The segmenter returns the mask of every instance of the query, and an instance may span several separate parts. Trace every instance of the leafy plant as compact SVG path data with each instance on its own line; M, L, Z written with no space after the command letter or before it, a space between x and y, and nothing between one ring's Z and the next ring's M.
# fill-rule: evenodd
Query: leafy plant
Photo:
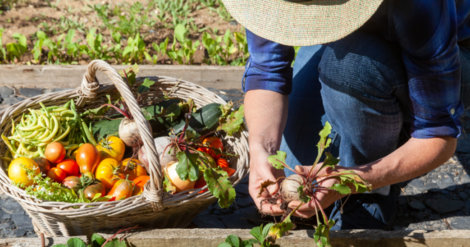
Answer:
M6 51L3 47L2 37L3 35L4 29L2 28L0 28L0 58L3 58L1 59L6 60L7 51L6 53Z
M268 241L269 232L270 230L274 225L273 223L269 223L263 227L263 225L253 228L250 232L250 234L255 238L253 239L243 240L239 237L235 235L230 235L226 238L224 242L218 245L218 247L251 247L255 244L259 245L262 247L273 247L272 243Z
M74 238L70 238L67 242L67 244L61 244L53 245L53 247L126 247L128 246L124 240L121 240L117 238L114 238L116 234L109 239L107 240L98 234L94 233L92 236L88 245L81 239L77 237Z
M33 50L32 50L34 61L34 63L40 63L40 58L42 54L42 48L44 44L44 41L48 39L47 35L42 31L38 30L40 31L37 31L36 36L38 39L34 44Z
M27 40L25 36L19 33L13 33L13 38L18 42L14 43L9 43L6 45L6 49L8 54L8 57L10 61L19 60L21 59L21 56L27 52Z
M229 22L233 19L229 12L228 11L225 7L222 1L220 0L218 0L218 3L219 7L217 8L216 9L217 14L224 20L228 22Z
M174 40L172 50L168 53L170 57L178 61L179 64L192 64L195 51L197 51L200 44L199 41L193 42L187 38L187 34L188 30L181 23L175 27L174 36ZM175 49L176 41L178 41L180 45L180 49Z
M122 54L124 61L129 62L135 62L139 63L143 61L144 56L149 56L147 52L145 50L145 44L143 40L140 36L141 35L137 33L135 37L135 38L130 37L128 40L128 44L124 49L124 50Z
M168 36L165 40L158 45L155 43L152 44L153 49L158 53L160 53L162 58L162 65L164 62L164 58L167 52L169 39ZM159 57L154 57L155 59Z

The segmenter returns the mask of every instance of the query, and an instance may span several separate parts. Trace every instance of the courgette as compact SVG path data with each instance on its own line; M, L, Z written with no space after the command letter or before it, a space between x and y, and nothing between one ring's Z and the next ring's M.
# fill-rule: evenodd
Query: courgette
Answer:
M200 134L203 134L213 130L218 126L219 119L222 115L222 112L220 108L221 104L215 103L211 103L199 109L195 112L191 114L191 119L189 123L188 130L194 130ZM180 133L183 129L185 125L185 119L181 119L173 128L175 132L175 134Z

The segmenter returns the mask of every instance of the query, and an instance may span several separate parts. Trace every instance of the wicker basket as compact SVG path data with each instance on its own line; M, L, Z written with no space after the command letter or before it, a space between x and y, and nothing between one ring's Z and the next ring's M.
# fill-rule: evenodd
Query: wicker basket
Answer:
M83 235L90 235L98 230L113 229L136 225L155 228L182 228L187 227L195 216L201 212L216 200L210 192L196 193L181 192L174 195L164 193L162 189L162 175L155 150L153 138L148 128L144 123L145 119L142 113L133 93L145 78L138 78L133 88L129 88L116 71L104 61L94 60L89 64L81 85L78 89L40 95L25 100L4 110L1 114L0 132L8 134L11 130L11 118L17 120L28 108L35 109L40 109L39 101L47 106L64 104L71 99L75 100L79 111L100 106L107 101L106 95L118 91L129 106L130 110L136 121L146 149L148 154L150 179L142 195L134 196L124 200L109 202L81 203L70 203L43 201L30 197L22 190L11 184L1 158L0 181L0 190L17 200L29 215L38 234L42 233L49 237ZM172 96L187 100L191 97L198 107L214 102L225 104L226 102L214 93L198 85L182 80L169 77L145 77L157 82L143 95L152 98L163 96L164 90ZM223 135L221 136L228 151L236 153L237 157L230 160L230 166L236 169L236 173L229 180L235 185L248 173L248 145L246 127L241 132L232 137ZM99 70L103 71L112 81L114 85L99 85L94 74ZM0 147L0 155L4 154L7 147L2 141ZM202 189L193 189L197 192Z

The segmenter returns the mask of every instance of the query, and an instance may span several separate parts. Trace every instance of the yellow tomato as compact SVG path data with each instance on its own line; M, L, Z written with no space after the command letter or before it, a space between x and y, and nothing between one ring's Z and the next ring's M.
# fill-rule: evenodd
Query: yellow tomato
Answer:
M125 145L121 139L117 137L113 136L108 136L107 138L102 140L96 147L100 155L100 159L103 160L107 158L112 158L118 161L119 162L121 162L125 152Z
M128 179L131 180L133 180L139 176L148 175L147 172L143 166L142 168L140 161L136 159L131 159L129 158L122 161L121 168L125 175L129 175Z
M22 184L26 187L34 184L34 182L31 177L30 179L25 169L29 169L33 170L35 175L39 174L40 172L40 168L35 161L29 158L23 157L19 157L21 158L14 159L10 164L8 169L8 173L9 177L13 182Z
M124 174L120 171L120 169L118 161L112 158L106 158L100 162L96 170L95 174L95 178L100 181L102 182L106 189L106 190L110 190L118 180L120 178L125 178Z

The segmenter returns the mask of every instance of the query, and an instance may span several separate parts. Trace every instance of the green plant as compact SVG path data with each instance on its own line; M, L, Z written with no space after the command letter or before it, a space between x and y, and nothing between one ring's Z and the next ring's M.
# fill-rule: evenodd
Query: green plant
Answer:
M175 27L174 34L174 41L172 46L172 50L168 51L168 56L174 60L175 60L180 64L193 64L193 59L195 51L198 49L200 43L199 41L193 42L187 38L187 34L188 30L181 23ZM180 45L179 49L176 48L176 41L178 41Z
M270 243L267 239L271 228L274 224L273 223L269 223L263 227L263 225L253 228L250 232L250 234L255 238L253 239L243 240L239 237L235 235L230 235L226 238L224 242L218 245L218 247L252 247L254 243L255 244L259 245L262 247L275 246Z
M42 31L37 31L36 36L38 40L34 43L34 46L32 51L34 60L34 63L40 63L40 58L42 54L42 48L46 39L48 39L47 35Z
M110 58L109 54L110 50L107 45L103 45L103 37L101 33L100 33L96 35L96 30L97 29L94 28L90 29L86 37L87 42L88 46L81 46L82 53L90 56L90 59L100 59L105 60L110 59Z
M53 245L53 247L126 247L128 246L125 241L114 237L116 236L116 235L124 231L128 231L137 227L132 227L134 228L123 229L119 231L107 240L105 239L101 236L95 233L91 236L91 239L88 245L81 239L77 237L71 238L67 241L67 244L61 244Z
M224 20L228 22L229 22L234 19L233 18L225 7L222 1L221 0L217 0L219 5L218 9L217 7L216 10L217 14Z
M27 40L25 36L19 33L13 33L13 38L18 42L14 43L7 43L6 48L9 60L12 61L16 60L20 60L22 55L27 52Z
M249 57L248 44L246 39L246 35L240 32L233 32L234 36L237 43L238 48L238 58L232 62L232 65L244 66Z
M136 33L135 38L129 37L128 41L128 45L124 48L124 50L122 54L123 57L125 62L134 62L138 63L142 62L143 59L145 55L146 52L148 56L149 56L147 52L145 50L145 44L143 40L140 36L141 35Z
M1 59L6 60L7 51L6 53L6 51L3 47L2 37L3 35L4 29L2 28L0 28L0 58L3 58Z
M158 53L160 53L162 56L162 65L164 62L164 56L166 55L167 51L168 44L169 40L168 36L165 40L166 41L161 42L160 45L158 45L155 43L152 44L153 49Z

